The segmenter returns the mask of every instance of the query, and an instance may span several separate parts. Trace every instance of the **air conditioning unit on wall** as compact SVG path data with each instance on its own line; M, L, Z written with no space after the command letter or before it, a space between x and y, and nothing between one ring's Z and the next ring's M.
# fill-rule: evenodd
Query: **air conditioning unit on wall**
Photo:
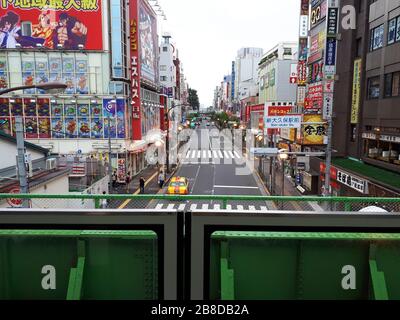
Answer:
M57 166L56 159L54 158L50 158L52 159L47 159L46 162L46 170L52 170L57 168Z

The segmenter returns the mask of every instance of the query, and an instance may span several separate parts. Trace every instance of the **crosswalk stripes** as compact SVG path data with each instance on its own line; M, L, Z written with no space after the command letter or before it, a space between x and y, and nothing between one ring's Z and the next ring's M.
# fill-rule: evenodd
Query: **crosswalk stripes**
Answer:
M194 203L190 204L176 204L158 203L155 208L157 210L174 210L183 211L188 210L192 211L201 210L206 210L215 211L222 210L221 204L198 204ZM226 208L227 211L254 211L265 212L269 210L267 206L251 205L230 205L228 204Z
M216 150L188 150L186 154L187 155L184 155L186 161L190 162L191 161L196 162L200 160L198 159L205 160L212 160L225 159L229 160L236 159L240 159L242 158L240 154L236 151Z

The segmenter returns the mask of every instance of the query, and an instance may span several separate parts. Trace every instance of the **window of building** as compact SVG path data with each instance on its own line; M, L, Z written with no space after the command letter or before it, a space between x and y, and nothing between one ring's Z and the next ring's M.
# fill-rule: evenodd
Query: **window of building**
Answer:
M167 71L167 66L165 65L160 65L160 71Z
M167 76L160 76L160 81L165 81L163 82L167 81Z
M394 73L390 73L385 75L385 97L396 97L400 96L400 72L396 72Z
M370 45L370 51L373 51L379 49L383 47L384 33L384 26L383 24L371 30Z
M388 24L388 43L389 45L394 43L396 40L396 34L397 18L393 18L395 19L391 19Z
M397 21L396 34L396 42L399 42L400 40L400 17L397 17Z
M380 95L380 77L378 76L379 77L375 77L368 79L368 99L379 99Z
M168 47L164 46L163 48L163 52L168 52Z

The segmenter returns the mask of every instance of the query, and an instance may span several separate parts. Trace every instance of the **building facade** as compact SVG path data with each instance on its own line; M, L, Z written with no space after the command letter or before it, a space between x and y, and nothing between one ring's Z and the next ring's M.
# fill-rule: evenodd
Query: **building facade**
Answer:
M1 4L0 19L11 22L11 31L2 33L0 40L0 82L2 88L51 82L63 82L68 86L64 93L53 94L37 89L18 91L6 96L2 96L0 102L0 130L15 136L15 116L23 116L26 139L48 149L55 154L77 154L109 161L107 138L111 138L112 157L111 162L121 181L129 170L133 175L146 167L145 150L148 145L146 138L147 131L160 127L158 85L158 44L156 15L146 1L138 0L128 2L123 0L96 0L89 2L65 2L55 7L42 7L42 3L11 1ZM80 31L77 35L71 31L72 25L78 26ZM13 31L19 33L20 37L12 37Z

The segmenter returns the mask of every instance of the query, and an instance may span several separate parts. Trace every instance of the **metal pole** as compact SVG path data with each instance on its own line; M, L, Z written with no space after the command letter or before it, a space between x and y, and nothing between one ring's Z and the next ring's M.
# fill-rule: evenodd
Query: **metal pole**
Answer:
M25 154L24 137L23 122L21 116L16 116L16 131L17 149L18 153L17 154L17 164L19 180L20 188L20 193L25 194L29 194L27 175L25 163ZM28 208L29 206L27 199L22 200L22 208Z
M332 158L332 144L333 126L333 122L332 120L334 103L332 99L330 109L325 110L325 102L324 105L324 113L326 113L326 118L328 125L327 139L326 156L326 165L325 180L323 196L331 196L330 179L330 173ZM340 0L334 2L328 2L327 11L326 27L327 33L327 41L334 41L335 47L335 55L337 58L337 36L339 23L340 9L339 11L340 4ZM334 34L328 32L330 27L328 18L330 9L336 9L337 13L337 18L336 29L334 30ZM326 74L324 72L323 86L325 89L325 84L328 79ZM325 50L325 54L324 61L326 61L328 56L328 50ZM332 66L336 72L336 60ZM324 88L324 100L327 93ZM328 45L324 45L327 47Z
M108 149L109 159L108 163L109 179L109 194L113 193L112 192L112 179L113 175L112 168L111 160L112 156L111 139L111 131L110 116L108 116Z
M171 111L167 109L166 118L167 129L166 144L166 172L169 173L170 173L169 164L169 111Z

